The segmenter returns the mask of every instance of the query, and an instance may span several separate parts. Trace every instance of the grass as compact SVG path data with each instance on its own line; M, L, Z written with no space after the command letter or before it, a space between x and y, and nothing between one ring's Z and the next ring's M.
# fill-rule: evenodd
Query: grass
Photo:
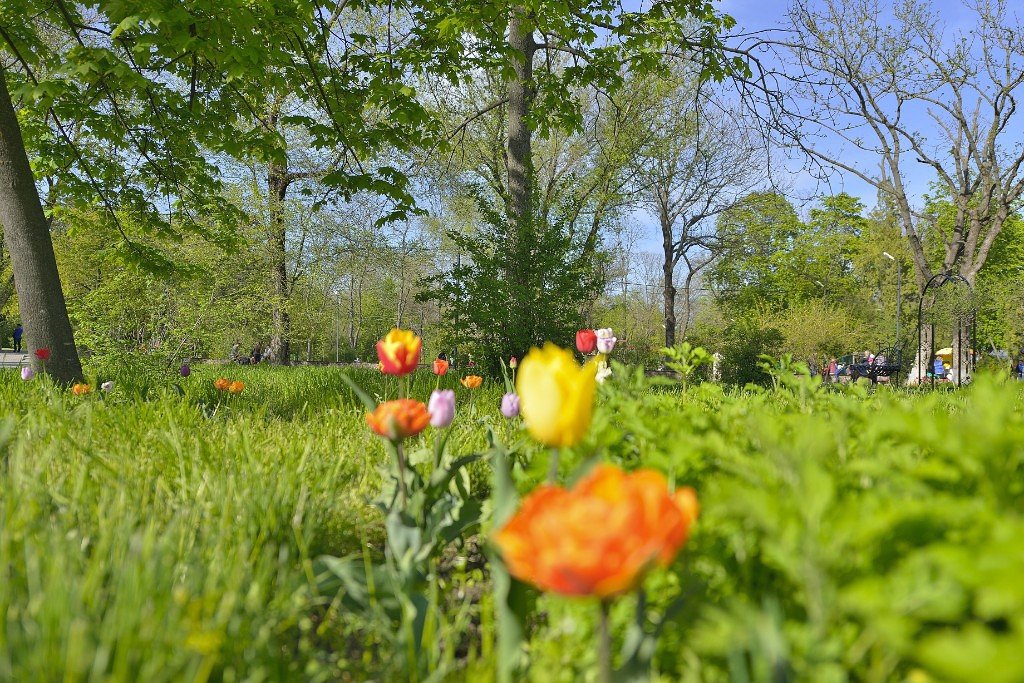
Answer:
M335 368L230 368L229 376L247 383L240 397L218 393L211 381L226 368L200 367L184 380L137 367L110 366L92 381L115 378L115 392L76 398L40 379L25 384L12 372L0 377L0 680L389 680L404 677L389 666L389 625L343 609L316 578L316 557L355 554L380 562L384 533L381 517L366 501L379 490L384 448L365 428L363 411ZM562 455L564 479L596 458L631 466L652 466L699 490L704 510L695 535L674 572L658 572L647 584L654 613L668 613L654 658L655 671L666 680L753 681L784 671L789 680L971 680L976 671L997 672L987 679L1011 681L1024 670L1011 654L1024 642L1024 589L1014 580L1024 568L1018 534L1024 531L1024 419L1021 387L988 380L960 393L825 391L800 378L775 391L727 391L700 385L682 394L621 371L603 391L587 443ZM494 628L486 590L486 571L462 548L430 597L438 616L438 650L428 654L434 674L480 681L493 674ZM592 671L595 612L589 603L541 597L529 647L533 680L577 680ZM526 492L545 476L547 455L496 413L501 385L470 391L457 387L460 412L450 439L459 454L483 449L488 426L520 453L519 489ZM356 377L377 396L393 396L398 386L372 371ZM633 616L631 599L622 599L613 613L619 645ZM481 499L488 495L489 472L482 462L470 486ZM412 394L425 399L436 380L423 373L412 382Z

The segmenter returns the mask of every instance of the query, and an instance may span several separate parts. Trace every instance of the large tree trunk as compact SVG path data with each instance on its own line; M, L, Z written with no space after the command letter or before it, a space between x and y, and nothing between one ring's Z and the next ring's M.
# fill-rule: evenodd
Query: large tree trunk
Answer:
M532 133L529 126L529 116L533 98L533 60L537 47L533 37L532 25L527 15L528 10L521 6L513 6L510 11L509 36L509 46L515 51L513 65L514 76L508 82L508 133L507 166L510 216L518 232L525 232L531 222L532 212Z
M0 64L0 222L3 228L5 244L11 259L22 322L25 330L30 361L39 369L40 364L33 352L41 348L50 348L51 356L44 368L58 381L68 383L82 379L82 372L58 272L48 225L31 170L17 118L6 83L4 70Z
M269 241L270 263L271 316L272 330L269 347L271 361L278 364L288 364L290 359L290 321L288 306L290 290L287 276L286 223L284 213L284 203L289 183L287 168L272 161L268 170L268 186L270 237Z
M508 133L506 160L508 192L507 209L510 226L507 250L510 256L504 276L507 282L523 284L524 290L510 302L504 335L512 348L505 350L510 353L536 342L537 330L533 300L539 294L540 284L530 277L522 283L521 263L530 263L536 239L534 233L533 188L534 172L532 153L532 133L529 122L534 97L533 62L537 46L533 36L533 23L528 15L528 9L520 5L513 5L510 9L508 44L513 51L513 75L507 84L508 102Z

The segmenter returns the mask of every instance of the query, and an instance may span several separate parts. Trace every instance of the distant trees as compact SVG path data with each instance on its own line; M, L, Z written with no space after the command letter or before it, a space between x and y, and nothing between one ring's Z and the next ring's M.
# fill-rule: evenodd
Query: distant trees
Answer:
M795 37L790 43L796 63L790 75L805 105L797 108L786 130L801 148L825 165L855 175L892 199L913 263L919 293L936 273L954 273L974 285L1002 230L1024 196L1024 148L1018 133L1024 117L1016 105L1024 91L1024 29L1011 3L1000 0L965 4L960 8L972 21L962 29L946 30L942 14L929 0L902 0L892 3L875 0L828 0L814 3L796 0L791 12ZM910 165L929 168L954 209L951 221L942 225L931 222L908 188ZM878 175L854 162L848 151L865 151L881 162L884 172ZM923 357L931 341L925 333L914 365L920 367L931 359ZM927 233L941 241L942 248L932 257L926 248ZM821 132L843 144L835 145L820 140ZM953 368L962 366L954 357Z

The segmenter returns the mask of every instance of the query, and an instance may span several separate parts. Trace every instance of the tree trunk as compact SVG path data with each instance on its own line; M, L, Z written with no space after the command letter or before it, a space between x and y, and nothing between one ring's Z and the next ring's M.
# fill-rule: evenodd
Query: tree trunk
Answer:
M932 363L933 333L931 324L925 322L919 331L920 342L909 371L906 384L910 386L924 385L930 383L929 373L932 369Z
M676 341L676 334L677 320L675 312L676 289L673 280L673 269L671 259L667 259L664 265L664 289L663 287L665 339L666 346L671 347L675 345Z
M0 64L0 222L3 228L5 245L10 255L29 358L38 371L43 364L56 381L67 383L82 379L82 372L58 272L47 222L31 170L19 125L6 83L4 70ZM48 348L52 354L48 362L41 364L33 353L39 348Z
M287 365L290 359L290 319L288 311L289 287L287 274L286 225L284 213L284 203L289 183L286 167L272 161L268 170L268 186L270 237L269 241L270 261L271 318L272 330L269 346L269 353L271 361L278 364Z
M508 130L507 167L510 217L515 225L517 234L525 232L531 222L532 206L532 133L529 126L529 116L533 98L533 60L537 47L533 37L532 25L529 20L526 7L516 5L511 8L509 28L509 46L515 51L513 65L514 77L508 82Z
M673 237L673 226L666 213L663 209L660 218L663 240L663 291L665 342L667 347L673 347L676 342L676 334L677 322L675 310L676 290L674 283L675 252Z
M528 9L521 5L513 5L510 10L508 45L513 51L513 74L507 85L508 101L508 120L506 162L508 191L507 208L509 227L505 249L508 255L503 275L510 286L511 298L502 335L512 347L526 347L537 340L537 323L533 301L542 294L543 283L537 281L534 269L522 265L532 263L536 242L534 221L533 198L534 167L532 157L532 133L529 122L534 97L533 74L533 62L537 46L533 36L533 24L528 14Z

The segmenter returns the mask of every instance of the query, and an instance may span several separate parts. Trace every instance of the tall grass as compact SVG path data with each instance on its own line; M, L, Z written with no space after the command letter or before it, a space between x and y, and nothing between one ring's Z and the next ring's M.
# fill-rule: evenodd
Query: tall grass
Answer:
M113 377L116 390L76 398L40 377L24 383L12 371L0 375L0 615L0 680L81 680L105 678L128 681L334 679L363 666L345 630L319 622L333 596L318 596L311 565L316 556L363 552L379 557L384 532L377 512L365 502L378 489L383 448L365 427L364 413L334 368L197 367L188 379L122 367L91 378L93 385ZM395 381L366 370L358 379L383 399L398 390ZM222 374L247 383L239 397L215 391L212 380ZM413 380L413 393L424 398L436 383L432 375ZM464 403L479 396L459 387ZM467 448L484 438L466 436Z

